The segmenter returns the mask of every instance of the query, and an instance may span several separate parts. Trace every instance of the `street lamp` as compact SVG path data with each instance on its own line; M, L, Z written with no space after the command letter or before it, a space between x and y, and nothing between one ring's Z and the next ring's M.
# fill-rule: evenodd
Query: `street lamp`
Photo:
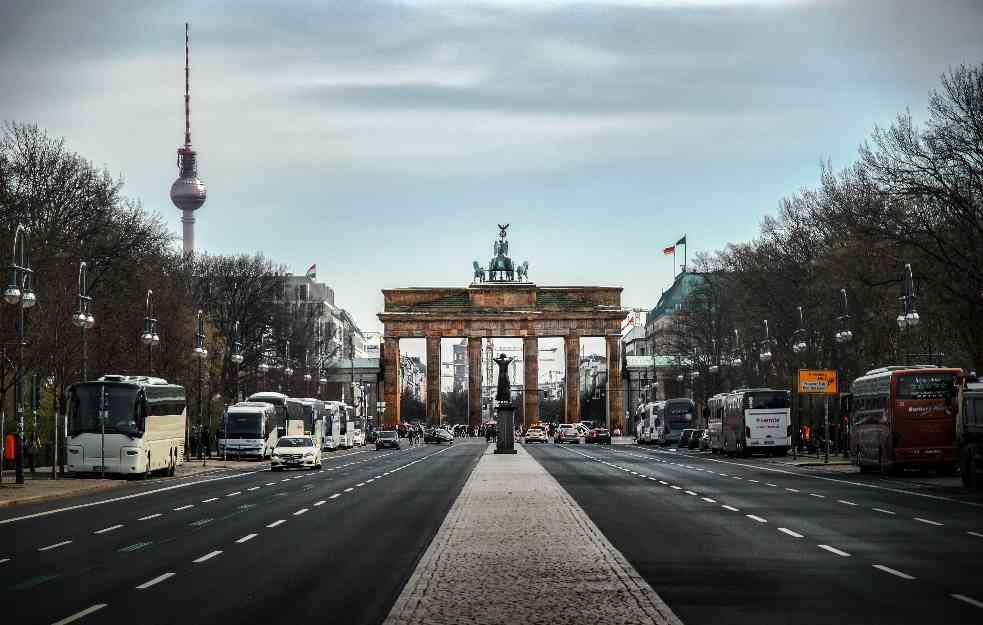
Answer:
M12 259L9 267L11 272L11 281L4 293L4 300L9 304L19 306L18 341L18 360L15 381L16 422L16 443L15 480L17 484L24 484L23 466L24 442L24 416L23 393L25 310L32 307L38 302L32 287L33 272L28 254L27 230L22 224L18 224L14 234Z
M309 350L305 348L305 355L304 359L305 371L303 378L305 382L305 392L307 396L310 396L310 384L312 377L310 370Z
M82 361L81 378L83 382L87 380L87 335L86 331L92 328L95 323L95 319L90 310L92 299L88 294L87 281L87 262L81 261L79 266L78 281L78 306L77 311L72 317L73 324L80 328L82 343Z
M841 288L840 292L842 296L843 310L843 314L837 318L838 321L844 328L836 332L835 336L835 340L840 343L847 343L851 341L853 337L853 335L848 326L850 318L848 305L847 292L845 288Z
M741 367L743 363L741 356L740 344L739 335L739 331L736 327L734 330L735 342L735 347L734 356L731 361L731 366L735 367Z
M234 339L232 345L232 353L230 357L231 362L235 365L235 402L241 401L240 384L240 368L244 358L241 352L242 348L239 320L234 323Z
M285 343L285 357L282 369L284 376L285 390L288 395L290 394L290 379L294 372L290 365L290 342L288 339Z
M152 376L153 372L152 350L154 346L158 345L160 341L160 337L157 333L157 320L155 317L155 303L153 297L153 291L148 289L146 296L144 330L140 338L142 343L148 347L148 374Z
M792 349L794 353L799 354L803 353L808 349L808 345L805 339L807 334L804 325L802 306L797 306L799 318L799 327L793 334L793 340Z
M770 341L771 343L768 321L766 318L763 322L765 333L765 337L761 344L762 346L759 358L762 363L769 363L772 359L772 353L770 349Z
M914 307L915 296L913 278L912 268L910 263L905 263L905 270L906 274L902 277L904 293L898 298L902 305L902 310L896 321L901 331L913 329L919 324L920 318ZM900 337L899 341L898 355L901 359Z
M203 419L202 404L203 370L203 364L208 355L208 351L205 347L205 338L204 315L203 311L199 309L196 316L195 346L193 350L193 356L198 359L198 403L197 410L198 416L200 453L202 458L203 467L206 463L204 450L205 436L205 428Z

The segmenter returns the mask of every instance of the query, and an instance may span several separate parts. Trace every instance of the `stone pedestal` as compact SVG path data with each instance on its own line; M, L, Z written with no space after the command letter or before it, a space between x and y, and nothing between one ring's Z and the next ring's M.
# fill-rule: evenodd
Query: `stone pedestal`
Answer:
M497 435L497 445L494 454L516 454L514 443L515 414L516 410L515 406L510 403L502 403L496 409Z
M538 384L539 373L538 360L538 337L523 337L524 374L525 389L524 396L524 425L527 429L531 424L538 422L540 417L540 400Z

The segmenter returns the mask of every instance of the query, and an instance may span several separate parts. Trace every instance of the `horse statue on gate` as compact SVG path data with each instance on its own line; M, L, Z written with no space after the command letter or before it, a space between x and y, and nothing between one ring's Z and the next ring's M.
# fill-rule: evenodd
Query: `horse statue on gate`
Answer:
M522 282L528 281L528 272L529 262L525 260L522 264L518 265L516 270L517 274L517 281Z
M473 282L486 282L486 273L484 268L479 265L478 261L473 261L474 275Z

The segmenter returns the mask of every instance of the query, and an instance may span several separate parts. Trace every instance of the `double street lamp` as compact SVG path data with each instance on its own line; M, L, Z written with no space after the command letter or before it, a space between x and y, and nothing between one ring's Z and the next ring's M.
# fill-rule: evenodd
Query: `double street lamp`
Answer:
M902 305L902 309L896 320L900 330L902 331L914 329L920 322L919 314L915 310L914 303L915 297L912 268L910 263L905 263L905 275L902 276L903 288L903 294L898 298ZM901 352L901 341L899 336L898 349L899 360L903 360Z
M155 316L155 303L153 297L153 291L148 289L146 298L144 326L144 330L140 338L142 343L148 347L148 375L153 376L153 361L152 359L153 347L159 345L160 341L160 337L157 333L157 320Z
M16 441L15 480L17 484L24 484L23 464L24 444L24 414L23 395L25 310L34 306L37 302L32 283L33 274L28 253L27 230L22 224L18 224L14 234L12 261L10 265L11 280L4 292L4 301L9 304L19 306L18 339L18 360L15 381L16 423Z
M203 311L199 309L196 316L195 346L193 350L193 356L198 359L198 374L197 413L199 429L199 439L200 453L202 457L203 465L205 465L205 438L206 434L203 418L202 401L203 379L203 364L208 355L208 351L205 347L205 340L204 315Z
M95 319L90 309L92 298L88 293L87 280L87 262L81 261L79 266L78 281L78 302L77 311L72 317L73 324L80 328L82 343L82 359L81 378L83 382L87 381L87 331L93 327L95 323Z
M232 345L232 353L230 357L231 362L235 365L235 402L241 401L240 382L240 368L244 358L242 354L242 347L239 320L234 323L234 339Z

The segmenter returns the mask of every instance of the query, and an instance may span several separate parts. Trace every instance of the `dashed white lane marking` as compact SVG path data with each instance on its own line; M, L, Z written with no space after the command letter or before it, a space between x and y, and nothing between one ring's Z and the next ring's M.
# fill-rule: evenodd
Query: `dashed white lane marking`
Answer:
M194 505L193 504L189 504L187 505L178 507L173 509L175 511L181 511L194 507Z
M745 516L750 519L754 520L760 523L767 523L767 520L759 516L748 514Z
M741 480L744 478L737 476L730 476L734 479Z
M757 480L751 479L747 480L751 483L759 483L759 481Z
M681 490L681 487L680 487L676 485L670 485L670 488L674 490Z
M803 535L786 528L779 527L777 530L788 535L795 538L803 538Z
M102 603L104 604L96 604L72 615L53 623L53 625L66 625L104 608L109 604Z
M12 559L9 558L0 558L0 564L8 562Z
M236 543L241 544L246 542L257 536L257 534L253 533L251 533L235 541Z
M983 533L979 533L974 531L967 531L967 535L968 534L975 537L982 538L983 538Z
M293 513L294 516L299 516L305 514L305 513L310 510L307 508L303 508Z
M281 482L285 482L290 481L291 478L285 478L287 479L282 479Z
M978 608L983 608L983 602L977 600L962 594L950 594L950 596L960 601L962 601Z
M375 478L371 478L367 480L366 479L366 484L371 483L375 481Z
M873 567L874 568L906 580L912 580L916 579L915 577L892 568L882 565L878 564L874 564Z
M162 514L160 513L156 513L146 516L142 517L137 520L142 521L148 520L162 516Z
M735 507L727 505L722 505L721 507L728 510L735 512L739 512L739 509Z
M212 497L204 500L203 499L201 503L209 503L215 501L216 501L220 498L216 497Z
M254 491L260 488L259 486L253 486L255 487L248 488L247 491Z
M686 490L685 493L692 496L697 496L697 493L690 490Z
M720 476L724 477L728 477L728 474L723 473L719 473Z
M344 488L344 492L350 492L354 490L354 488L353 487L349 487L345 489Z
M770 483L766 483L767 486L772 487L777 487L777 484Z
M373 478L374 479L379 479L383 476L382 475L378 475Z
M662 480L659 480L659 483L663 485L668 485L668 483Z
M267 525L266 527L269 528L274 528L286 522L284 521L286 520L281 519Z
M272 482L264 484L267 486L271 486L275 485L275 482Z
M123 527L123 524L117 524L112 526L101 529L92 533L96 534L101 534L110 532Z
M849 557L852 555L849 553L841 550L831 546L827 545L820 544L818 547L834 554L844 557Z
M151 587L174 576L176 574L172 572L168 572L163 574L144 583L136 587L136 589L143 590Z
M792 488L786 487L785 490L789 492L795 493L799 493L800 491L800 490Z
M923 523L935 526L942 526L943 523L932 520L922 518L918 517L914 517L914 520Z
M215 557L221 554L223 552L220 550L216 550L209 553L194 560L193 561L194 564L202 563Z
M709 503L716 503L716 500L713 499L708 497L702 497L701 499Z
M825 495L814 493L809 493L809 495L818 498L825 498Z
M230 493L229 493L225 496L228 497L240 495L242 491L235 491Z
M851 506L855 506L859 505L854 502L840 499L836 502Z
M40 548L38 548L38 551L41 552L52 550L69 544L73 542L72 540L66 540L57 543Z
M872 508L873 511L875 511L886 514L891 515L895 515L896 513L892 511L884 509L878 508Z
M335 493L328 498L330 499L334 499L339 497L340 495L340 493Z
M363 483L359 483L355 486L357 487L360 487L365 485L365 482L361 482Z
M317 507L327 502L324 500L319 500L312 505L315 507Z

